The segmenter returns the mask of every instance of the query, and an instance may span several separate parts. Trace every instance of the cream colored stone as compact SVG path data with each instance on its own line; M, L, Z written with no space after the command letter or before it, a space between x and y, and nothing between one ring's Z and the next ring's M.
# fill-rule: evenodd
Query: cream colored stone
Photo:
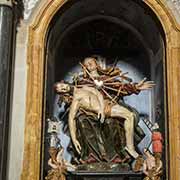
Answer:
M24 118L25 120L26 105L25 98L26 100L27 72L26 56L27 36L27 31L26 27L22 24L18 31L17 37L16 42L15 66L14 77L14 82L12 106L12 116L10 122L9 146L9 150L8 155L9 153L8 164L8 170L7 174L9 180L18 180L20 179L20 175L22 171L23 152L24 150L24 133L25 123Z

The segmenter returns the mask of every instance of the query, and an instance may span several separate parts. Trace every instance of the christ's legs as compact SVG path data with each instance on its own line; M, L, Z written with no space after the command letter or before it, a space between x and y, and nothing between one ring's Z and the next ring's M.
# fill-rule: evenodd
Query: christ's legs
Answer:
M112 106L111 111L111 117L120 117L125 119L124 126L125 130L126 142L126 150L135 158L137 158L139 156L137 152L135 151L134 144L134 114L126 108L122 106L118 105L120 104L115 104L117 105Z

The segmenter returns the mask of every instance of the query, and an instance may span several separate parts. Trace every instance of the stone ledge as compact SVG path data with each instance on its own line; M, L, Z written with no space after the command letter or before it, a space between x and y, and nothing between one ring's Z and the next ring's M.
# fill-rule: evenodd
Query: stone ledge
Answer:
M12 6L12 4L13 4L11 0L0 0L0 5L3 5Z

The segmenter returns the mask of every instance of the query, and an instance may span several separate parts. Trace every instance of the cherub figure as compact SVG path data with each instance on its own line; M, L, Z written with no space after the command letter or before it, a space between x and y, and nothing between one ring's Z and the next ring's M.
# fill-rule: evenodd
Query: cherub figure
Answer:
M44 179L49 180L64 180L66 179L65 175L67 171L68 168L75 170L75 166L74 166L68 162L64 159L63 160L63 155L64 149L62 148L55 148L51 147L49 150L49 153L51 157L48 161L48 165L52 168L48 173L48 176Z
M150 150L144 149L144 153L146 158L144 161L143 166L143 173L147 176L143 179L146 180L159 180L161 179L162 171L162 166L161 155L160 153L156 153L153 155L148 151Z

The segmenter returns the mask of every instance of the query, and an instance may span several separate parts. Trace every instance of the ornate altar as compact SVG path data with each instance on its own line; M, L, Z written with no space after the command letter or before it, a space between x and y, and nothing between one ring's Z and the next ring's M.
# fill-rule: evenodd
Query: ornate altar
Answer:
M45 2L35 14L34 19L29 29L28 44L28 73L27 106L25 130L24 160L22 176L23 180L29 179L37 180L45 177L50 178L54 177L54 172L60 177L72 178L72 176L78 179L87 177L97 179L95 176L106 178L111 177L117 178L142 179L142 176L149 178L153 175L156 169L152 168L147 168L149 164L148 158L153 166L163 167L162 179L170 178L175 180L179 178L179 112L179 69L179 36L180 28L168 7L165 1L159 0L131 1L103 1L99 0L83 1L77 1L53 0ZM80 127L76 130L80 146L84 153L79 156L71 140L69 131L67 127L69 110L65 113L67 109L64 102L61 107L58 105L60 93L57 93L54 89L54 84L62 80L71 85L76 85L68 79L75 73L79 73L83 69L79 62L83 65L84 59L95 54L101 55L106 58L106 67L99 65L103 69L107 67L118 67L123 73L130 72L124 75L138 83L145 77L156 84L151 90L141 92L137 95L125 96L123 101L128 105L128 109L139 115L139 120L137 126L133 129L134 139L134 148L138 154L142 155L142 162L144 171L137 172L133 172L135 165L135 158L125 149L126 141L124 125L123 119L117 121L107 116L102 124L97 113L86 116L87 121L83 119L85 111L76 113L83 120L78 122L78 127L86 126L86 131ZM118 151L117 162L125 158L127 165L115 171L115 166L112 172L99 172L85 171L88 167L84 167L84 161L89 160L96 161L97 154L88 157L90 147L85 150L82 145L84 140L86 147L88 141L93 142L98 152L102 152L108 149L104 143L102 149L96 144L101 144L101 139L110 142L119 136L116 146L109 146L113 151L112 156ZM90 131L90 126L92 131L102 134L100 135L93 134L92 138L79 139L81 133L89 135ZM104 133L110 130L112 135L115 130L115 136L104 137ZM108 151L108 159L103 160L103 163L113 159ZM157 147L160 151L162 143L162 153L151 151ZM117 100L117 92L108 94ZM81 162L77 172L77 165L81 158L83 158ZM95 83L101 87L101 82L98 81ZM50 124L54 125L54 130L50 128ZM57 170L59 166L61 162L61 171ZM99 143L94 143L94 138ZM155 124L157 121L159 129ZM64 130L57 130L56 125L58 128ZM139 135L143 128L143 133Z
M97 176L113 175L119 178L125 177L130 173L132 177L141 178L145 175L145 180L160 180L163 170L163 166L161 158L162 154L162 136L157 123L152 123L147 115L140 119L139 112L124 101L124 97L134 94L138 95L142 91L152 89L156 84L152 81L147 81L146 78L138 82L134 82L128 75L128 72L123 72L118 66L117 60L111 65L107 66L105 58L98 56L84 58L83 62L79 62L81 69L68 76L67 81L55 82L54 89L57 94L55 107L57 104L61 109L52 119L48 119L49 147L49 153L50 157L48 163L51 168L46 178L48 180L53 179L62 180L73 177L79 179L90 175ZM67 134L70 139L68 145L63 147L63 136L60 136L61 133ZM148 132L151 140L148 145L147 139L143 145L142 142ZM142 122L148 131L143 130ZM65 157L68 152L71 158ZM66 147L66 154L64 151Z

